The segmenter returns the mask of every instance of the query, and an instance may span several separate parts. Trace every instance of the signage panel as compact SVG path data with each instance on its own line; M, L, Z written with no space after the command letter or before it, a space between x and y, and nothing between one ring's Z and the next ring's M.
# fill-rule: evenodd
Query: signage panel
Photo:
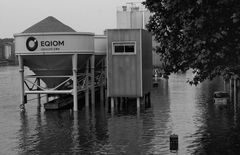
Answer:
M57 52L61 53L78 52L94 52L94 38L92 33L60 33L50 34L45 33L41 34L18 34L14 36L15 38L15 46L16 54L30 54L48 52Z

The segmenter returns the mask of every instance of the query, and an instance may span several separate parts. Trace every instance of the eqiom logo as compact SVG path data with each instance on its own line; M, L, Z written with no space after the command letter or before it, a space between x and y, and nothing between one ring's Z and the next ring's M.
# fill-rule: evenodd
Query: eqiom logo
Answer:
M38 46L38 42L36 38L32 37L29 37L26 41L26 46L29 51L35 51L36 50Z

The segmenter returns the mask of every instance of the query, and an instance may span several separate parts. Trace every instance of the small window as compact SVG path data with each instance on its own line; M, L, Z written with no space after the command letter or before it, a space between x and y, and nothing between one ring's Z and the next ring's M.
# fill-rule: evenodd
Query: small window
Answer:
M113 54L134 54L136 53L135 48L135 44L137 43L133 42L114 42L112 43L113 47Z
M114 49L115 53L123 53L124 51L124 46L120 45L116 45L115 47L114 45Z
M125 45L125 52L128 53L134 53L134 45Z

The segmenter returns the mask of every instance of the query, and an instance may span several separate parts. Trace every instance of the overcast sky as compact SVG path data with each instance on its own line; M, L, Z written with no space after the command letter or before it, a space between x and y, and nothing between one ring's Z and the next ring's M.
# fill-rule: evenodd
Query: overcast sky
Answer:
M0 0L0 38L12 38L14 33L19 33L23 31L34 24L49 16L53 16L59 20L63 23L71 27L75 30L79 32L92 32L98 34L102 34L104 29L111 28L116 28L116 11L117 7L121 6L129 2L141 2L144 0Z

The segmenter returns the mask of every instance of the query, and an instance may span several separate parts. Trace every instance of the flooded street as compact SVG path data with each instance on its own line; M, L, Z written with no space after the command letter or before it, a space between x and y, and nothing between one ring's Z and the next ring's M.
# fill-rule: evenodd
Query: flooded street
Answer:
M159 87L152 89L151 96L151 105L141 105L141 110L139 114L137 112L136 104L124 104L112 113L106 104L96 103L96 107L91 107L87 109L83 106L77 113L71 110L51 111L45 111L44 108L38 109L36 100L30 101L26 106L26 112L20 112L19 108L20 102L20 87L18 67L13 67L8 66L0 68L0 155L11 154L11 155L40 154L127 154L131 155L138 154L178 154L182 155L191 154L212 155L225 154L238 154L240 151L240 119L238 111L228 107L218 107L213 104L212 96L214 91L219 90L223 90L222 82L220 79L210 82L205 82L195 87L185 83L192 74L177 74L173 75L167 80L159 80ZM169 136L174 133L179 136L179 149L177 153L170 152L169 147Z

